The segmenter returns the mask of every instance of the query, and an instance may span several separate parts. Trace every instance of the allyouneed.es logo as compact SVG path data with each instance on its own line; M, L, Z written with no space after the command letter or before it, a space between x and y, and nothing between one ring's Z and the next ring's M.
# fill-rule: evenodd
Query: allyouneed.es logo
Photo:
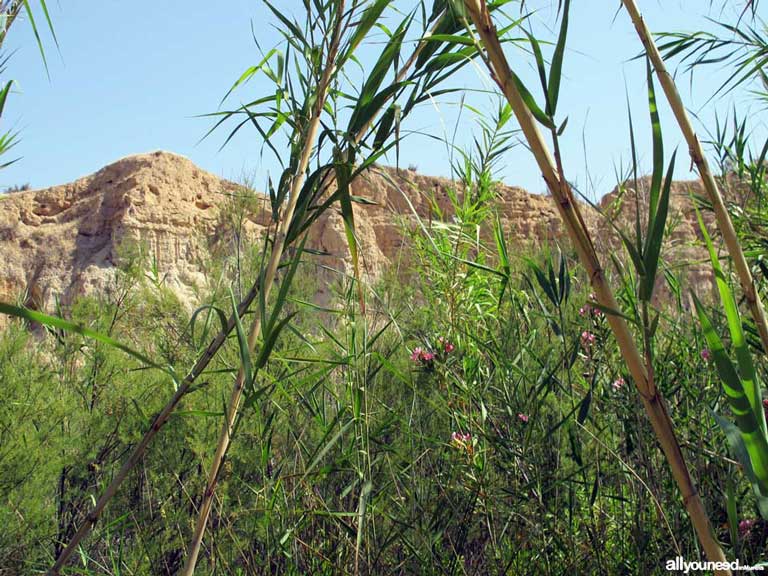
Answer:
M693 572L699 572L719 570L744 571L748 571L759 572L765 570L766 564L762 563L758 565L750 566L741 564L740 560L735 560L731 562L694 561L690 562L685 561L681 555L673 559L666 560L666 571L674 571L685 574Z

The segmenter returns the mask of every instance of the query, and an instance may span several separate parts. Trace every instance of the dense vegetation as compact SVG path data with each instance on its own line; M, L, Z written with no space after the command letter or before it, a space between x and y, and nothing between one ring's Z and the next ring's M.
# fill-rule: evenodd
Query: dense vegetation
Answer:
M507 66L498 38L522 23L484 27L508 2L433 2L410 14L389 35L358 93L346 92L360 73L354 54L390 2L306 2L307 21L293 22L274 9L286 41L232 86L239 90L253 74L263 73L275 83L275 93L219 115L219 125L253 126L276 156L287 143L283 176L269 187L274 228L264 242L238 236L210 257L211 290L191 315L131 245L111 288L48 316L4 303L1 310L17 318L0 335L0 575L55 570L75 574L317 574L656 574L677 555L693 561L715 551L747 565L762 562L768 551L768 445L761 386L766 370L760 299L767 294L765 151L736 120L716 132L712 148L720 172L712 185L740 191L738 204L719 205L717 194L695 199L697 208L714 214L721 231L701 229L721 295L689 306L680 262L667 262L662 249L675 156L664 155L654 75L668 88L648 37L649 118L653 129L653 171L640 207L636 224L619 234L625 254L605 254L606 269L594 269L594 249L560 162L558 139L567 124L556 119L570 4L564 1L558 35L550 45L526 34L544 93L536 98ZM350 183L395 148L410 114L472 59L490 69L503 95L496 116L479 123L475 148L458 155L450 216L403 226L408 248L396 272L368 286L359 271ZM511 245L496 212L495 168L515 136L526 139L559 206L570 239L549 246ZM340 209L347 229L354 275L330 274L321 256L304 250L304 234L322 210ZM663 36L662 52L706 67L727 41L697 34ZM762 78L762 36L746 34L731 54L735 86ZM244 188L222 213L236 224L253 215L252 192ZM636 158L622 187L639 190ZM756 2L747 3L744 22L754 22ZM555 153L551 156L536 126L547 133ZM700 173L709 169L691 146ZM319 305L314 296L321 291L334 293ZM715 252L722 239L728 258Z
M411 238L415 251L407 285L386 281L370 294L368 315L358 313L355 293L340 279L332 311L302 305L316 290L312 266L294 282L292 331L284 333L263 378L270 397L246 413L225 465L207 543L205 564L220 573L386 573L654 573L667 557L697 557L695 539L601 312L589 306L589 290L574 259L555 250L537 257L542 275L523 261L514 262L509 282L444 254L470 255L477 263L498 261L494 248L475 244L474 226L488 218L488 193L484 200L459 213L460 222ZM98 493L171 393L171 383L109 346L58 331L43 338L19 322L2 336L2 477L4 499L0 564L22 572L46 568L92 504L90 495ZM194 522L211 445L216 441L231 374L240 359L233 340L209 369L199 390L188 396L123 488L74 565L76 573L175 573ZM722 541L746 563L760 560L768 545L768 525L758 515L710 411L721 411L722 394L696 319L673 304L660 321L655 346L659 376L689 462ZM81 300L69 317L128 343L140 344L180 371L190 363L204 335L200 316L193 332L173 295L145 278L138 267L120 273L113 294ZM737 526L729 526L727 490L735 491L739 508ZM258 251L243 269L257 269Z

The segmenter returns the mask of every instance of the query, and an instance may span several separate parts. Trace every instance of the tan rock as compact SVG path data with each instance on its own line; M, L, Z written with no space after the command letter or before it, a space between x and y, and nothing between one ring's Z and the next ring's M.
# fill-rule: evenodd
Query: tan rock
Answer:
M31 307L51 310L57 298L66 305L79 295L109 289L117 266L125 259L126 246L142 247L164 281L192 309L207 288L206 264L211 250L231 236L221 212L238 186L199 169L188 159L166 151L129 156L73 183L41 190L15 192L0 196L0 301L23 301ZM358 239L365 275L375 279L408 249L403 243L402 225L415 225L414 211L426 224L438 217L435 207L446 217L452 216L447 190L454 185L449 179L424 176L411 171L379 168L369 171L354 183L352 193L367 200L354 206ZM562 237L561 223L551 199L514 187L500 186L498 208L514 249L522 253L522 246ZM705 256L697 242L697 226L686 192L698 183L675 184L670 220L675 222L668 245L668 255L683 256L692 262L691 282L697 283L710 281ZM351 272L342 216L336 208L325 213L310 230L309 246L329 253L322 263ZM625 193L620 208L617 191L608 194L601 203L604 210L616 212L622 227L634 221L634 201ZM616 250L617 235L589 208L585 216L606 249ZM250 239L260 235L270 220L267 199L244 226Z

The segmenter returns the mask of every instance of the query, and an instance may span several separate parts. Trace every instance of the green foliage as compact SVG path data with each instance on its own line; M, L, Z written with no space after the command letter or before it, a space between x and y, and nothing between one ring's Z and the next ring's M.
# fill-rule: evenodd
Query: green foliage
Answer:
M516 141L511 108L504 102L479 122L472 149L458 152L451 184L430 199L431 217L403 217L404 257L374 288L363 281L355 225L353 183L401 143L401 127L423 103L452 91L451 76L479 55L461 1L420 3L404 14L390 1L306 3L307 21L293 19L268 2L283 38L235 80L222 102L259 74L271 81L273 92L214 114L214 130L234 121L224 145L244 126L252 126L284 169L262 199L249 185L233 192L220 215L227 237L213 246L207 267L209 284L195 311L186 311L164 285L158 262L144 262L140 247L127 251L113 289L60 308L58 316L0 303L11 325L0 334L0 564L0 572L33 573L47 569L86 518L96 499L181 385L178 379L219 333L222 344L104 512L93 536L81 542L70 574L171 574L179 571L195 523L214 444L225 420L233 377L244 374L245 402L224 461L199 570L219 574L472 574L655 573L667 558L699 556L684 509L659 451L611 334L607 314L621 315L641 329L645 367L669 404L681 445L727 552L745 563L758 562L768 552L768 439L761 395L766 363L750 354L748 334L710 238L704 232L724 307L695 299L699 323L683 310L679 278L663 264L675 154L665 169L662 134L651 70L647 70L653 156L645 223L638 202L634 238L621 231L628 258L613 253L609 281L616 287L621 311L596 306L586 278L567 245L535 245L517 240L502 224L496 170ZM531 114L551 132L559 177L566 180L558 142L568 122L555 122L563 86L570 1L558 2L559 30L552 44L525 33L540 80L544 105L513 75ZM734 113L733 128L717 128L714 143L722 164L748 180L756 202L743 211L740 232L752 242L755 267L767 235L759 225L768 145L752 156L745 124ZM338 208L344 222L354 277L330 271L315 251L305 250L306 233L325 211ZM265 293L266 262L279 251L274 233L259 243L246 236L246 223L267 208L273 225L281 222L292 203L275 292ZM383 33L380 53L365 70L356 54L374 29ZM335 23L343 22L340 46L328 69L323 59ZM678 295L674 302L661 302L656 291L660 267ZM332 80L327 103L319 106L317 83L329 69ZM638 189L638 155L630 116L633 185ZM307 142L308 123L319 114L322 119L318 142ZM734 461L724 457L726 443L746 474L734 474ZM666 46L672 54L697 49L695 43ZM306 171L298 169L307 143L313 155ZM257 316L262 330L249 341L248 326ZM527 23L525 15L500 31L501 36ZM725 398L737 425L720 415ZM500 0L488 7L499 14L511 2ZM407 187L407 178L388 177L392 186ZM381 22L393 13L399 18L391 30ZM718 336L724 315L730 342ZM698 353L707 345L714 367ZM416 189L401 189L407 204ZM10 87L0 92L0 113ZM758 510L764 517L745 526Z
M726 317L732 345L735 351L738 367L734 365L701 302L694 295L694 300L705 337L719 374L739 431L738 435L731 433L731 424L718 416L718 421L725 431L732 451L742 464L746 474L752 483L762 516L768 519L768 434L760 384L747 344L736 301L720 265L716 251L699 214L699 223L706 242Z
M636 399L627 385L615 387L618 355L600 312L577 313L588 299L580 271L567 253L551 258L531 251L531 260L544 275L530 285L519 272L532 268L518 256L523 250L505 238L509 272L503 295L499 256L491 231L484 227L479 244L473 230L495 210L495 196L476 174L453 194L458 225L431 227L429 238L415 234L410 294L396 285L367 296L378 304L364 316L356 312L356 289L351 281L325 308L301 304L313 295L317 274L302 269L286 304L295 315L259 376L274 392L241 422L223 472L205 563L224 573L336 573L341 571L439 573L455 570L479 573L527 573L594 572L608 564L630 573L654 570L670 553L670 532L686 554L695 554L671 479L643 475L644 467L662 465ZM110 475L170 392L168 378L135 369L135 361L121 351L75 334L31 336L18 322L0 340L2 380L2 475L5 500L1 564L25 572L43 568L89 506L89 497ZM190 395L112 506L95 537L87 541L71 573L172 573L177 569L196 515L195 500L220 424L231 375L242 361L236 336L204 377L206 385ZM730 471L727 461L706 456L722 449L722 439L707 414L720 402L716 377L692 350L700 336L695 325L683 316L667 319L656 343L661 382L676 382L669 396L693 460L707 473L700 489L714 502ZM140 342L154 358L175 350L175 366L183 365L196 353L182 313L148 281L140 288L126 278L129 297L107 301L84 300L72 310L72 320L123 342ZM766 544L759 526L742 538L741 560L758 559ZM744 511L751 501L738 483L734 495ZM416 346L435 355L432 360L409 359ZM580 343L584 330L596 335L593 347ZM727 527L719 537L731 541Z

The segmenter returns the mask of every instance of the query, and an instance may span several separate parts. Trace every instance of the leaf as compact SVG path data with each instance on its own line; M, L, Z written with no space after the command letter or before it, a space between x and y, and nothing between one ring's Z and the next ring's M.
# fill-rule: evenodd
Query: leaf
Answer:
M726 353L723 345L701 303L694 294L694 301L706 340L719 374L742 441L748 455L749 469L745 466L745 470L751 470L752 477L751 481L757 484L759 492L768 497L768 441L759 424L746 396L743 384L732 362ZM734 444L729 436L729 443ZM728 429L724 428L727 434Z
M644 264L645 272L640 289L640 300L650 301L653 295L660 256L666 224L676 157L676 150L671 159L662 191L657 206L657 212L653 215L647 235L644 253Z
M382 117L379 123L379 127L374 138L373 145L374 150L382 147L391 134L395 119L396 106L393 105L389 107Z
M38 48L42 58L46 72L50 78L49 70L47 60L45 54L45 50L43 46L41 37L32 11L28 0L22 0L27 17L29 18L30 24L38 46ZM46 7L44 11L50 26L51 22Z
M593 393L591 388L580 404L579 412L577 418L577 422L580 424L584 424L589 414L590 408L591 406Z
M768 520L768 498L761 493L758 482L752 467L751 461L739 430L735 425L725 418L713 411L712 412L713 417L725 434L731 456L741 464L743 470L749 481L754 493L760 514L764 520Z
M513 72L510 71L512 79L521 95L524 102L534 117L543 125L551 130L555 130L556 128L555 124L537 104L534 98L517 75Z
M597 302L589 301L589 306L599 310L604 313L604 314L623 318L626 321L636 325L637 323L636 319L629 316L618 310L613 309L603 305Z
M552 118L555 115L558 102L562 75L562 68L566 43L569 21L570 0L565 0L560 31L552 61L549 78L549 83L547 92L549 113Z
M647 71L648 93L649 108L652 126L653 142L653 166L652 179L649 203L649 231L653 225L651 220L656 213L658 200L663 176L663 164L664 160L663 147L663 140L661 126L656 99L651 66L650 61L647 59Z
M768 436L766 426L765 413L763 409L761 389L746 341L735 298L729 286L721 267L713 244L704 224L700 211L696 208L698 222L709 253L722 303L726 314L732 345L735 351L739 368L739 373L744 386L745 393L763 436Z
M351 167L354 163L350 158L345 162L337 162L335 166L335 171L337 180L338 190L340 194L339 199L344 226L353 266L355 280L357 285L358 295L361 311L365 313L365 305L360 272L358 247L355 232L354 213L352 205L350 189L352 177L351 174Z
M350 118L348 130L349 134L357 134L360 130L379 110L374 104L374 99L380 88L389 69L393 67L399 55L403 40L412 20L412 16L403 21L388 42L365 82L362 88Z
M235 328L239 346L241 365L243 370L244 380L244 385L246 389L250 389L252 385L254 376L253 371L253 365L251 359L250 349L238 310L238 306L233 292L230 287L230 293L232 308L232 316L235 322ZM262 286L264 285L262 280Z
M348 55L352 55L373 26L379 19L382 13L391 2L391 0L377 0L366 9L356 27L353 35L349 42Z
M158 364L142 353L138 352L127 346L107 336L90 329L82 325L71 322L58 317L50 316L27 308L19 307L5 303L0 302L0 313L20 318L46 326L63 330L69 332L77 333L122 351L140 361L148 366L160 369L165 372L170 373L168 367Z
M546 102L546 115L551 118L553 115L551 109L548 88L546 68L542 52L538 40L530 33L526 31L526 34L533 50L534 55L539 78Z
M216 313L220 321L222 329L222 332L227 332L228 320L223 310L213 305L203 305L194 311L190 319L190 327L192 340L194 341L195 331L195 326L198 315L202 312L208 310ZM202 334L204 339L207 332L208 317L206 320L206 327Z
M271 49L262 59L257 65L249 67L233 84L222 99L221 102L222 104L237 87L246 82L265 66L272 57L274 55L278 53L278 49Z

